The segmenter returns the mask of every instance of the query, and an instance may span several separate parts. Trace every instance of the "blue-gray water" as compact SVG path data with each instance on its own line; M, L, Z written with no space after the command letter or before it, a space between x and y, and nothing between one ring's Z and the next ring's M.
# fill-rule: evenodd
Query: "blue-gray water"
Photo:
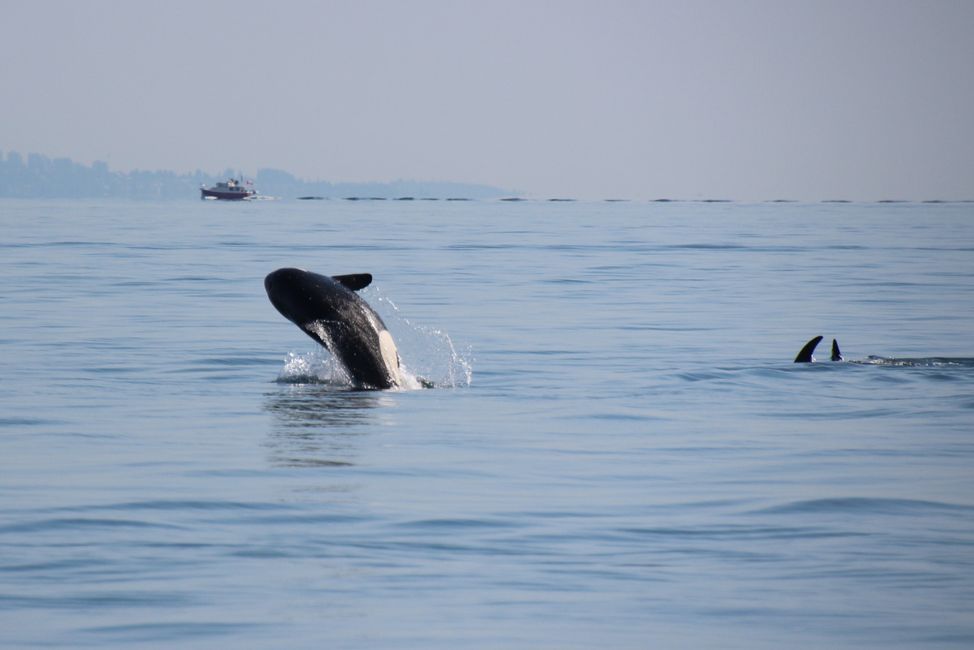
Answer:
M974 204L800 204L264 201L245 204L5 201L0 212L0 647L239 648L967 648L974 641ZM330 273L372 272L376 282L362 293L385 318L409 370L440 383L432 390L355 392L333 378L326 353L273 309L263 292L263 275L283 265ZM827 344L835 335L848 359L909 358L919 363L830 364ZM826 336L815 365L790 363L803 343L817 333Z

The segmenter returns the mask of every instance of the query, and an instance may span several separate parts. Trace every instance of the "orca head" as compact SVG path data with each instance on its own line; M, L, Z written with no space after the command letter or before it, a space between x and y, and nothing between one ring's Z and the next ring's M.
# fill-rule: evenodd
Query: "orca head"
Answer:
M336 320L341 304L354 299L350 296L351 292L329 277L301 269L293 268L283 268L274 271L266 276L264 282L265 290L272 304L283 316L303 329L311 322L324 320Z
M264 286L270 301L281 314L330 351L345 368L357 386L384 389L403 385L399 357L393 339L379 316L355 291L369 285L373 277L368 274L356 274L331 277L296 268L281 268L265 276Z

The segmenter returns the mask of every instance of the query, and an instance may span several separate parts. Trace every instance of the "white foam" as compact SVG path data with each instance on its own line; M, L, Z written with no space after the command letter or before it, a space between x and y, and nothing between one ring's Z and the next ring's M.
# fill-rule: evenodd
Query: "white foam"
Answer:
M335 357L323 348L317 348L311 352L303 353L289 352L284 360L284 364L276 380L281 383L300 384L328 384L343 387L352 387L351 377Z

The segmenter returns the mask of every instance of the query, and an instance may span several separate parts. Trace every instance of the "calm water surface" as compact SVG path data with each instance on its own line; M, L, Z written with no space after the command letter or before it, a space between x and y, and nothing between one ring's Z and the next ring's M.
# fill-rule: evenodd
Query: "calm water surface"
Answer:
M721 204L271 201L242 204L6 201L0 208L0 647L358 648L969 648L974 639L974 204ZM434 390L370 392L349 391L327 354L273 309L263 292L262 276L280 266L298 266L329 274L371 272L376 280L362 295L382 314L410 371L436 381ZM818 333L827 336L816 365L791 364L801 344ZM832 364L826 360L833 335L849 360L879 357L914 361Z

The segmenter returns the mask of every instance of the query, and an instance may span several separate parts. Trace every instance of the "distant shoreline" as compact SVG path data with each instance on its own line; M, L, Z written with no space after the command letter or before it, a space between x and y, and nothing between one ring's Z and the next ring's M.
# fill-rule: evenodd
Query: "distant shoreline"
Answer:
M798 200L762 199L758 200L668 199L648 199L644 200L622 199L502 198L431 197L321 196L274 196L262 195L252 200L228 202L238 204L289 202L300 203L367 204L380 202L395 203L491 203L516 205L563 204L571 205L616 204L675 206L685 205L744 206L766 205L770 207L777 205L817 205L902 206L973 205L974 199L947 200L937 199L915 200ZM170 197L145 196L24 196L0 195L0 200L41 201L77 201L82 200L131 201L200 202L197 189L195 195ZM229 203L224 201L205 201L216 203Z
M199 189L201 185L209 186L232 177L251 179L260 194L288 199L309 196L337 199L353 196L391 199L408 197L488 199L511 195L511 191L480 184L445 181L410 181L335 183L324 181L308 181L298 178L286 171L269 168L261 169L252 177L237 170L228 169L217 175L198 170L191 173L178 173L166 170L121 172L110 170L106 162L98 161L85 165L66 158L50 158L42 154L30 153L24 156L17 152L0 152L0 198L62 198L75 199L94 198L159 199L200 199Z
M200 200L199 186L209 186L232 177L251 179L260 196L281 200L384 201L468 201L485 200L515 203L528 202L572 203L577 202L639 203L768 204L800 203L809 204L963 204L974 203L974 199L905 198L883 198L872 200L858 200L838 198L814 199L797 199L781 198L749 200L705 197L636 199L619 197L607 197L603 199L582 199L570 196L532 197L488 185L447 181L333 182L302 180L285 171L269 168L260 169L253 178L230 168L219 174L211 174L198 170L191 173L134 170L130 172L111 171L105 162L98 161L85 165L66 158L50 158L42 154L30 153L26 157L17 152L0 152L0 198L33 199L77 199Z

